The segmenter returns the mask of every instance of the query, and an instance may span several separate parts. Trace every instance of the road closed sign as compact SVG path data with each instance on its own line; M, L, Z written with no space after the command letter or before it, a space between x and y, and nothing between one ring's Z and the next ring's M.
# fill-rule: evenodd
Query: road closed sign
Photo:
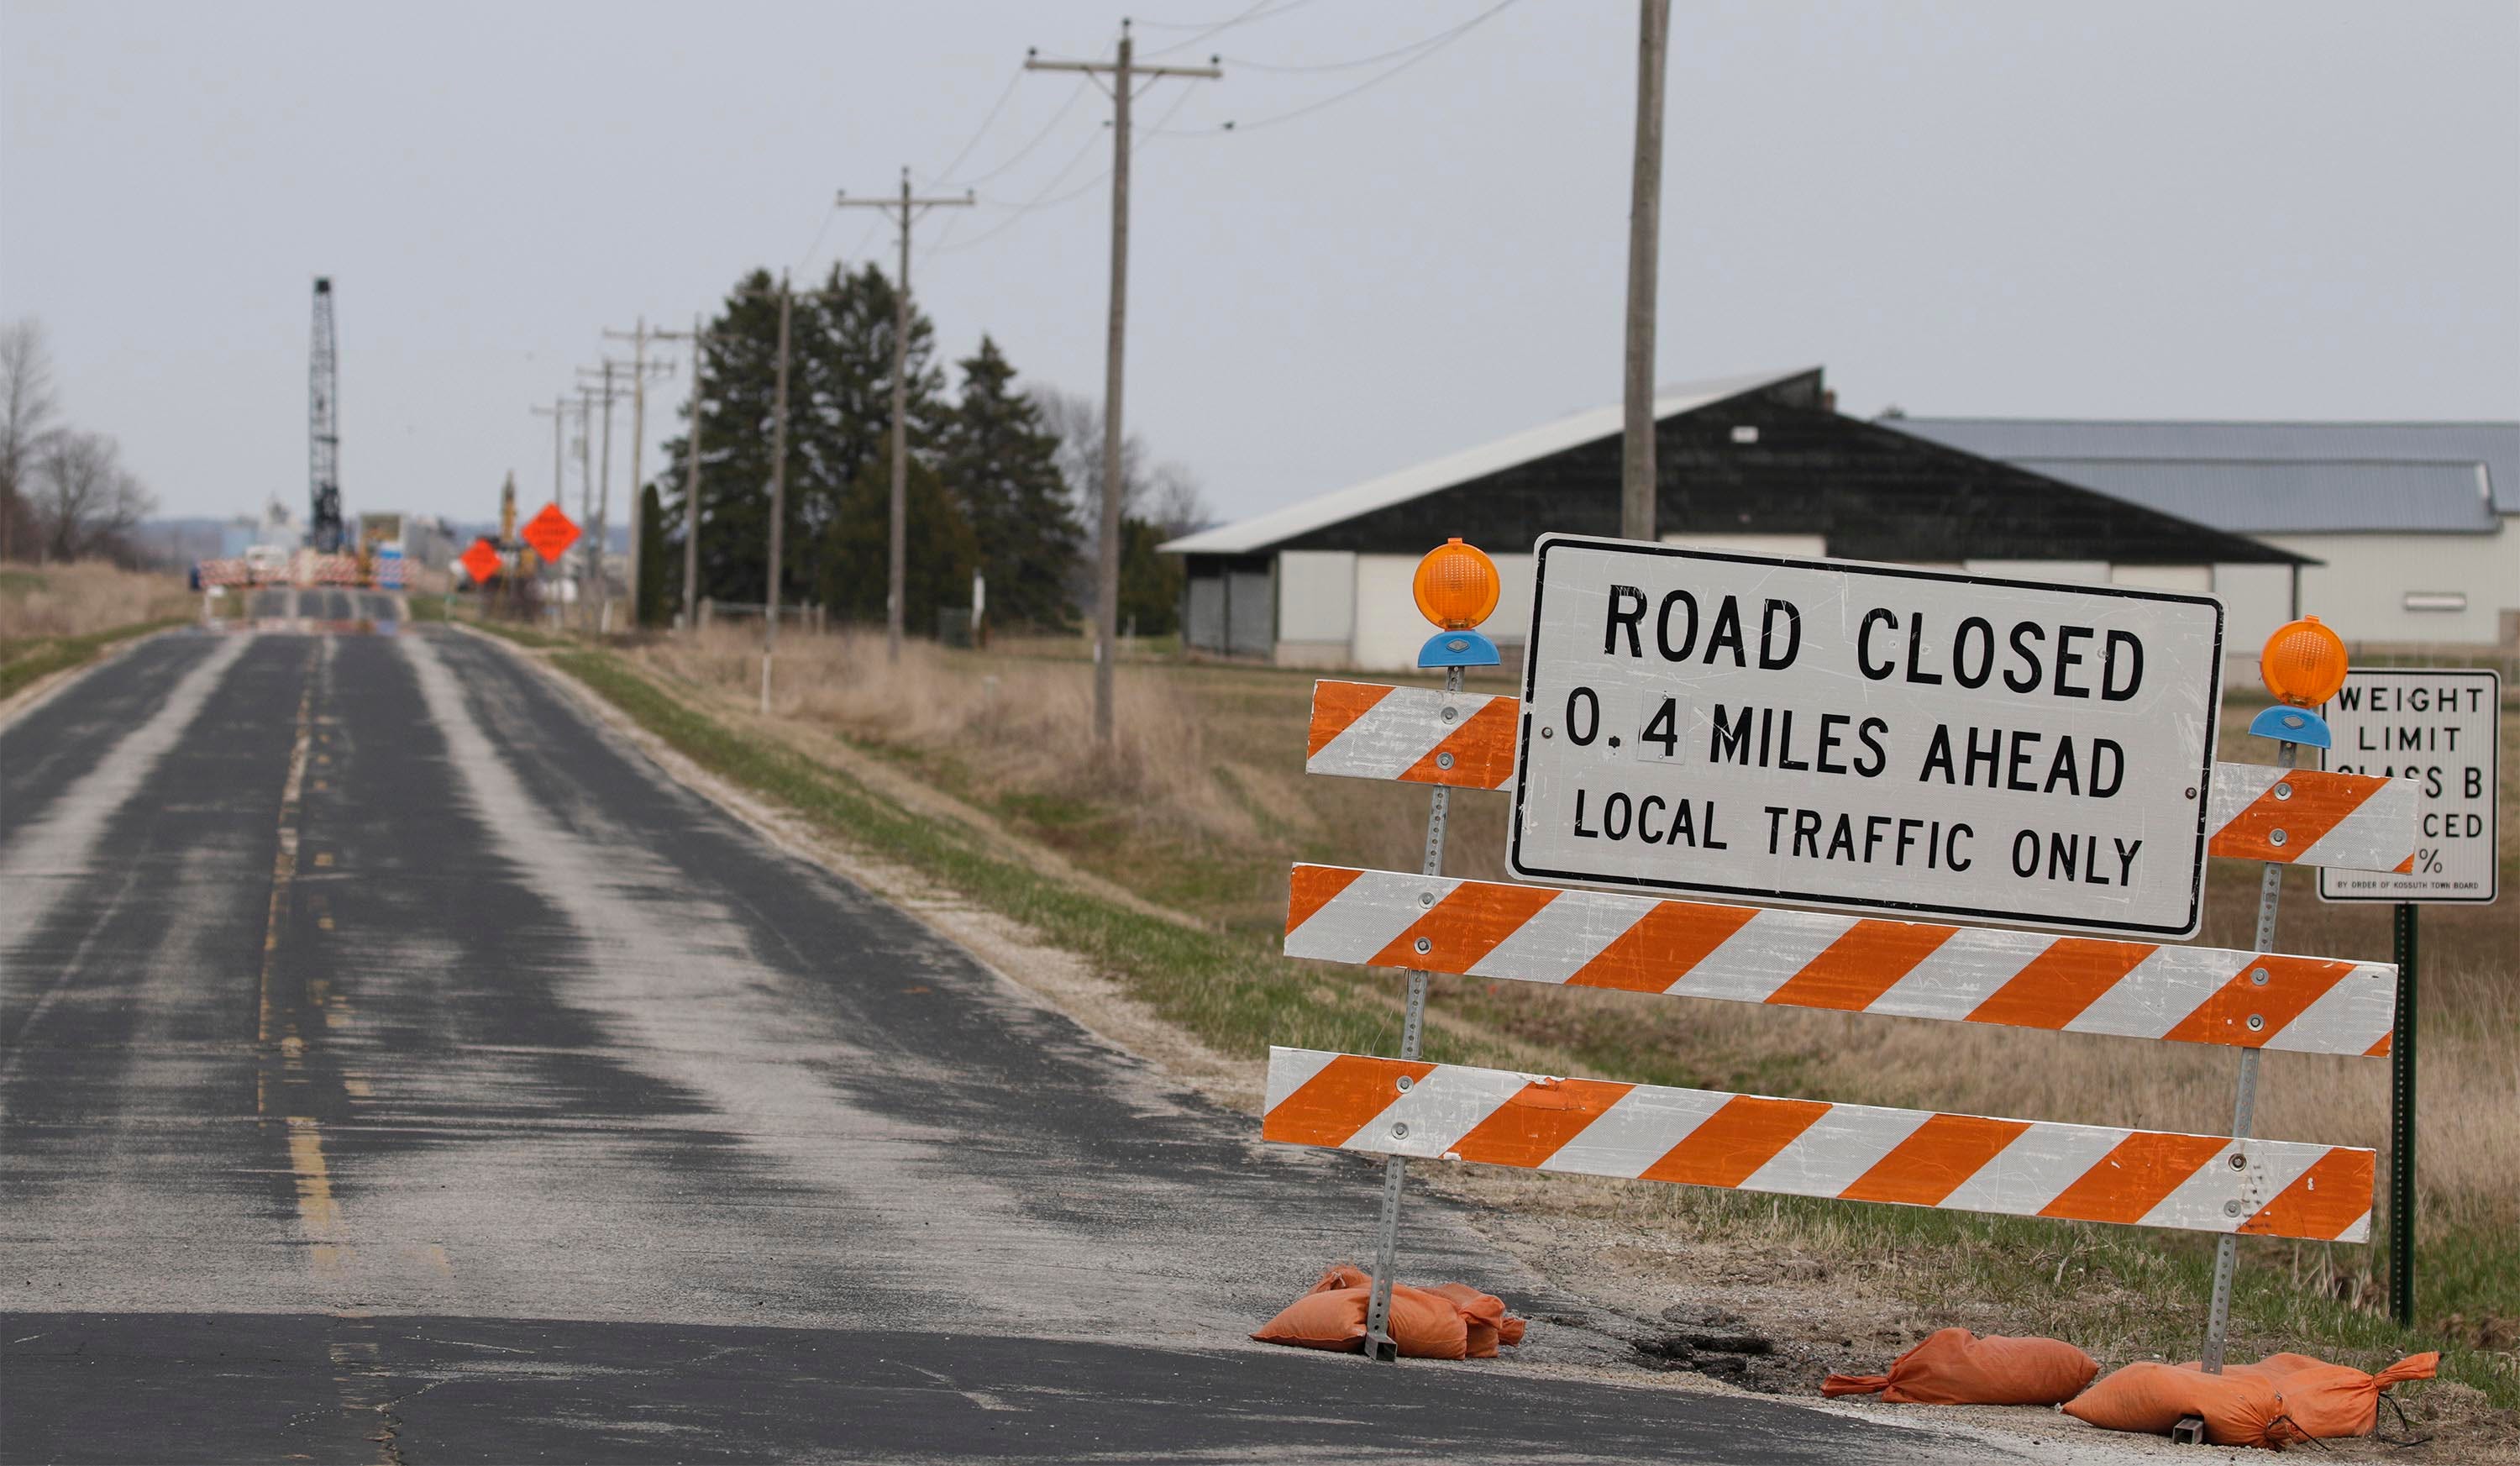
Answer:
M2209 596L2116 587L2048 584L1943 572L1551 535L1539 540L1509 850L1509 867L1520 878L2179 938L2194 935L2199 921L2221 669L2222 605Z
M2322 763L2333 771L2414 779L2419 799L2416 848L2408 867L2392 873L2321 869L2320 893L2324 900L2491 904L2498 897L2500 679L2496 671L2447 668L2356 668L2323 710L2333 740Z

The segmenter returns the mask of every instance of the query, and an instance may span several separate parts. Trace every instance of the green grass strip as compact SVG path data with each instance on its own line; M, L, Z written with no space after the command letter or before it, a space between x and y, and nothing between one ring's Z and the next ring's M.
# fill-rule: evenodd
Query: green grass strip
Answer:
M82 664L110 647L129 639L191 622L190 617L174 617L146 620L75 636L26 638L0 644L0 698L11 696L39 678Z

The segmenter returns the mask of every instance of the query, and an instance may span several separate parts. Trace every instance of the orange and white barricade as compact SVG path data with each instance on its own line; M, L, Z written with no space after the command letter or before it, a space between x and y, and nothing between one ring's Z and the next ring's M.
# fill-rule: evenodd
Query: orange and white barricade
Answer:
M2229 1275L2228 1238L2242 1233L2359 1243L2369 1237L2375 1156L2371 1150L2249 1136L2256 1055L2266 1049L2360 1056L2390 1052L2399 996L2395 965L2274 952L2270 900L2256 949L2228 949L1448 878L1439 873L1450 791L1511 788L1523 710L1515 697L1462 691L1460 666L1497 660L1461 612L1476 595L1444 600L1444 576L1477 578L1458 540L1420 566L1418 603L1440 628L1420 664L1448 667L1445 690L1327 679L1316 683L1306 754L1309 773L1426 784L1433 796L1424 869L1416 874L1303 863L1292 868L1284 946L1287 956L1406 970L1411 985L1399 1058L1272 1047L1262 1138L1387 1157L1377 1281L1391 1276L1403 1163L1417 1159L2224 1234L2207 1356L2218 1359ZM2243 1089L2231 1135L2200 1135L1685 1089L1435 1064L1418 1058L1423 998L1432 974L2218 1045L2242 1052ZM2215 763L2203 805L2207 854L2283 864L2403 871L2415 850L2415 782L2292 768L2283 766ZM1368 1355L1392 1358L1379 1312L1369 1316Z

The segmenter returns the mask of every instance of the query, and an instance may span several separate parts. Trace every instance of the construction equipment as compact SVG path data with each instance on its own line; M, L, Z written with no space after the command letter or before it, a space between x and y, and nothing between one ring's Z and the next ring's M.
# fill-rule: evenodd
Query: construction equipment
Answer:
M306 544L321 554L340 552L344 535L338 468L337 370L332 287L329 277L316 277L313 289L313 323L310 355L310 514Z

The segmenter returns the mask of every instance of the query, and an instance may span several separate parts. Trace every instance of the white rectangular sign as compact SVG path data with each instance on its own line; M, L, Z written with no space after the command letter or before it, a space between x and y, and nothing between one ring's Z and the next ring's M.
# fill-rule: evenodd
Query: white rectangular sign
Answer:
M2214 597L2106 586L2056 585L1933 571L1552 535L1538 541L1508 865L1521 878L2182 938L2197 931L2220 684L2223 609Z
M2489 904L2497 899L2498 868L2498 776L2500 682L2494 670L2436 668L2356 668L2323 711L2333 738L2321 765L2334 771L2413 779L2420 787L2417 843L2411 871L2403 874L2321 869L2320 893L2324 900Z

